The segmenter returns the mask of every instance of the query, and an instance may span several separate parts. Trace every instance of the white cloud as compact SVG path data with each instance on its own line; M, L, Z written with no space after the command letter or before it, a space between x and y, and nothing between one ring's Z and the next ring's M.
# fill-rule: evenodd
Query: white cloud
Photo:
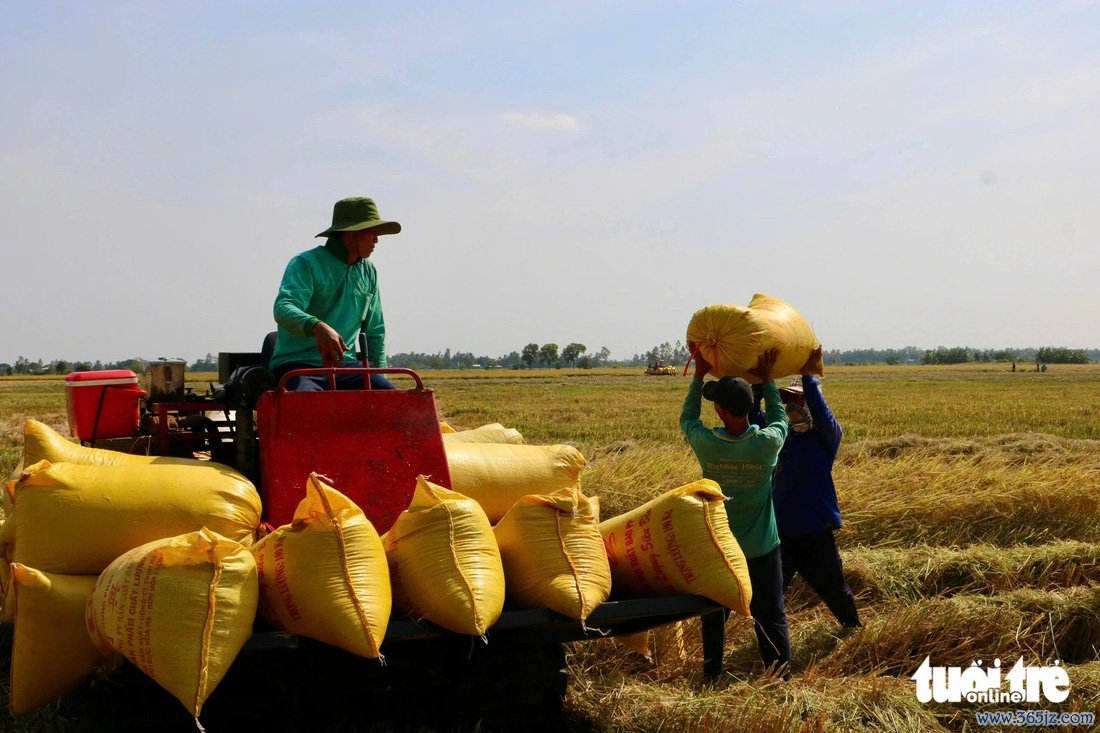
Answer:
M580 126L576 117L563 114L540 114L511 112L502 114L501 119L507 123L530 129L543 130L559 130L571 132L579 132Z

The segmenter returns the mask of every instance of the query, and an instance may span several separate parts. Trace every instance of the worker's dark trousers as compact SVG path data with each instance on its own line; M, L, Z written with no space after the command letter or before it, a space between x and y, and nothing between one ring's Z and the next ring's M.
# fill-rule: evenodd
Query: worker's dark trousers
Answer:
M303 376L291 377L286 386L287 391L324 391L329 389L330 380L328 376ZM336 377L336 386L338 390L364 390L364 380L362 374L341 374ZM282 376L293 370L318 368L314 365L292 362L279 365L272 370L275 379L280 380ZM371 374L371 389L395 389L394 385L383 374ZM362 363L354 360L346 360L339 365L342 368L362 368Z
M780 548L776 549L762 556L746 560L752 588L750 608L761 657L766 667L774 667L789 679L789 665L791 657L790 639L783 598L783 581Z
M781 535L781 547L783 582L783 591L787 589L795 574L799 574L824 602L843 627L861 627L853 594L843 577L842 562L837 548L832 529L821 532L794 536Z

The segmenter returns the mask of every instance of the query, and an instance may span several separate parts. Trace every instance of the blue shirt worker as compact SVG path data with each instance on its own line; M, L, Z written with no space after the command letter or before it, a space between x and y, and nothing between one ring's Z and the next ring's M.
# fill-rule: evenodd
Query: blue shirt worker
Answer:
M790 430L780 453L774 484L773 498L781 547L784 592L788 588L795 575L799 574L823 601L843 627L854 628L861 626L853 594L844 578L842 564L833 533L843 526L832 471L844 432L823 397L819 381L809 370L822 359L820 347L814 351L801 371L801 379L779 390L787 412ZM767 419L756 407L753 423L764 425Z
M749 423L749 415L754 405L752 386L739 377L724 377L704 383L704 377L713 367L700 355L695 356L696 370L680 414L681 428L700 464L703 476L718 483L727 498L726 505L729 526L746 558L752 589L750 607L760 655L768 671L790 678L790 639L784 604L779 540L772 500L772 475L788 431L787 416L777 388L771 376L777 353L773 348L763 354L751 373L763 382L767 424L763 428ZM712 402L722 427L707 428L700 419L701 401L704 397ZM692 353L696 352L695 344L689 344Z
M294 369L329 367L363 367L356 357L355 348L360 332L366 335L367 359L371 367L386 367L385 326L375 265L369 259L377 244L379 236L399 233L402 227L398 222L382 220L374 201L370 198L352 197L335 202L331 227L315 236L326 237L326 243L295 256L286 267L274 305L274 317L278 327L277 341L271 360L271 370L277 380ZM329 383L328 376L296 376L287 381L287 389L294 391L318 391L326 389ZM364 385L363 375L341 374L336 379L338 389L361 389ZM372 389L394 389L393 384L384 375L374 374L370 377Z

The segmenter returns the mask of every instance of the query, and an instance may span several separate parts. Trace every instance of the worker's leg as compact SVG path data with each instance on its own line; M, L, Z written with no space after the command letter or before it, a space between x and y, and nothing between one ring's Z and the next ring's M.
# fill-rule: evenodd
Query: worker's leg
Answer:
M789 634L783 598L781 557L778 547L765 555L747 560L752 590L750 606L761 657L766 667L780 672L786 680L790 678L789 666L791 655Z
M342 374L337 376L337 389L360 390L365 388L364 381L362 374ZM396 388L384 374L370 374L371 389L386 390L392 390ZM340 363L340 368L362 368L362 362L350 360ZM325 383L327 389L327 380Z
M287 391L323 391L329 389L330 379L329 375L305 375L293 377L287 381L286 387ZM337 389L365 389L363 374L337 374L336 379ZM316 366L303 363L287 363L275 368L273 373L277 381L288 372L298 369L317 368ZM371 389L388 390L396 389L394 385L382 374L371 374ZM361 362L349 360L338 365L342 368L356 368L361 367Z
M815 592L819 595L843 627L853 628L861 626L853 594L843 576L842 561L837 548L832 530L799 537L798 542L802 549L802 564L800 568L803 577Z
M326 388L326 384L321 382L323 378L327 383L327 377L295 376L286 382L286 389L293 392L304 391L322 391ZM317 368L313 365L302 363L292 362L279 365L271 370L277 383L285 375L290 372L299 369Z
M781 537L780 551L781 557L782 579L782 589L785 594L794 576L798 572L800 555L799 548L796 541L789 543L786 537Z

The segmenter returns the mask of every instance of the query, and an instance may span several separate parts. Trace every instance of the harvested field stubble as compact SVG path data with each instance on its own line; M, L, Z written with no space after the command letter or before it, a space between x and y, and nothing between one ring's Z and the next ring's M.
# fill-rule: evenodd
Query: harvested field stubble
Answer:
M1007 364L957 367L830 367L824 391L846 433L834 474L847 526L836 534L865 627L845 635L818 599L797 578L787 594L796 678L785 684L762 676L750 620L731 618L727 625L726 676L714 685L703 684L697 624L686 623L682 654L663 647L654 664L608 640L570 644L568 706L577 730L691 731L974 731L974 711L1015 709L1010 706L918 702L910 678L927 655L934 665L968 665L979 659L1036 665L1062 662L1072 687L1066 702L1024 705L1035 709L1100 712L1100 365L1052 366L1047 373L1010 372ZM590 461L583 478L585 492L600 496L604 518L628 511L668 490L698 478L698 465L679 434L678 415L688 380L647 378L637 370L499 370L492 372L427 372L426 385L435 390L442 417L460 430L495 421L520 430L530 444L574 443ZM23 418L35 417L64 430L64 396L60 380L0 380L0 468L6 473L18 463ZM23 722L0 718L0 729L27 731ZM707 406L703 420L715 421Z

